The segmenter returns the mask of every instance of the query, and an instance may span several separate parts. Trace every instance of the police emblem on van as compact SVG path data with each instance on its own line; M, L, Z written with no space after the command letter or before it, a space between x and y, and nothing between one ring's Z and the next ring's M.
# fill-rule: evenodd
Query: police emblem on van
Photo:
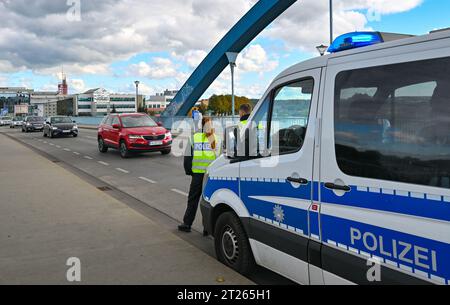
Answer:
M280 205L276 205L273 209L273 211L274 217L277 222L283 223L285 218L284 210L283 209Z

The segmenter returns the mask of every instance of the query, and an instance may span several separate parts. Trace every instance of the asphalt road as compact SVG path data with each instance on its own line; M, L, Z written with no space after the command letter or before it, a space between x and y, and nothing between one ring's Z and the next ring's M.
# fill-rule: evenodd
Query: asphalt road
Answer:
M44 154L55 161L60 161L122 192L152 208L160 212L162 216L177 221L181 221L184 214L189 186L190 178L185 175L183 167L183 158L170 155L163 156L159 153L151 153L137 154L128 159L122 159L118 151L111 149L105 154L100 153L97 147L97 130L81 129L78 137L45 138L41 132L31 133L22 133L20 129L11 129L1 126L0 131ZM293 284L290 281L264 269L260 268L250 280L260 284ZM203 239L198 238L199 234L194 238L186 237L187 240L209 254L214 256L211 238ZM201 217L199 212L193 228L197 233L202 231ZM140 212L146 214L145 209ZM37 194L41 196L46 194Z

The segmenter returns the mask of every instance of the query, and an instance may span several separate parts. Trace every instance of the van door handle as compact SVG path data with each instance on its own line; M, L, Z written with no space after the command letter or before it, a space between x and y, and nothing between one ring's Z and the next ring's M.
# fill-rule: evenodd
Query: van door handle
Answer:
M351 191L351 187L346 185L342 186L343 185L337 185L334 183L325 183L325 188L333 190L338 190L342 191L349 192Z
M308 184L310 182L307 179L301 178L288 177L287 180L288 181L294 183L296 183L304 185Z

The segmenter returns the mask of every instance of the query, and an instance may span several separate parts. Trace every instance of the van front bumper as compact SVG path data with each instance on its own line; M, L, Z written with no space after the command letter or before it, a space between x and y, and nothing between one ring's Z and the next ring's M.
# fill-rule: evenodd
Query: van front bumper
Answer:
M200 203L200 207L204 229L205 230L203 231L208 233L208 235L213 235L213 230L214 232L213 225L213 208L210 203L205 200L203 196L202 197Z

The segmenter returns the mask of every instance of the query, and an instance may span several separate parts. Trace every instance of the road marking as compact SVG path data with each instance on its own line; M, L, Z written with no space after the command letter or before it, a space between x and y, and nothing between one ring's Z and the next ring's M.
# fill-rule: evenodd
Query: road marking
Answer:
M98 161L98 163L104 165L105 166L109 166L109 163L104 162L102 161Z
M86 138L97 140L97 138L95 137L90 136L86 136Z
M63 148L61 146L57 145L55 146L58 148Z
M38 139L38 141L43 142L43 140L42 139Z
M190 196L189 195L189 194L180 190L176 189L171 189L171 191L177 193L186 197Z
M45 141L42 143L47 144L49 143Z
M67 148L64 148L64 151L70 152L71 150Z
M128 174L129 172L130 174L130 172L121 168L116 168L117 171Z
M56 145L52 143L48 143L49 145L54 146Z
M84 156L84 158L89 160L93 160L93 158L89 156Z
M152 180L145 177L140 177L138 178L144 181L148 182L152 184L156 184L157 182Z
M76 152L72 152L76 155L80 155L80 153Z

